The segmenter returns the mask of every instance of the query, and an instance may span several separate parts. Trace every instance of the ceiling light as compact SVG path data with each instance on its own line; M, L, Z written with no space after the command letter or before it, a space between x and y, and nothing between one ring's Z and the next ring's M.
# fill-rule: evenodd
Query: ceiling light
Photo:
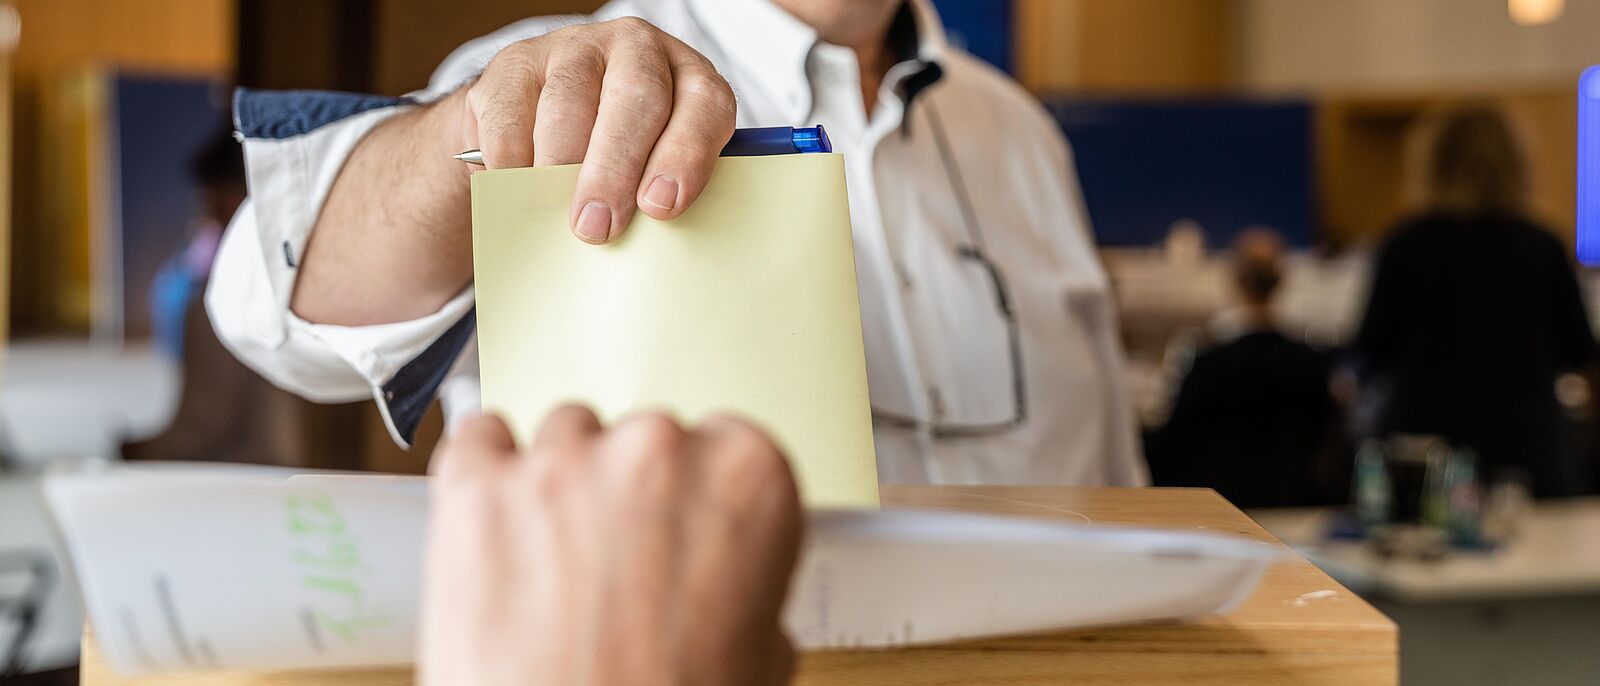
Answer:
M1566 0L1508 0L1508 10L1511 20L1520 26L1534 26L1547 24L1556 20L1563 14Z

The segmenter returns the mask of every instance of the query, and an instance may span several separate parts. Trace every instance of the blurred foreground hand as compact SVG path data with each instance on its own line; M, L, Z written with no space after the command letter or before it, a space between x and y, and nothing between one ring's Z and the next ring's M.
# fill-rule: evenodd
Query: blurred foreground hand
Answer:
M699 684L786 684L793 667L793 651L780 626L780 612L797 556L802 524L799 501L787 462L762 432L736 419L715 418L687 431L662 415L637 415L604 430L589 409L570 406L557 409L544 422L531 446L519 450L502 420L485 415L463 421L435 455L420 634L419 678L423 686Z

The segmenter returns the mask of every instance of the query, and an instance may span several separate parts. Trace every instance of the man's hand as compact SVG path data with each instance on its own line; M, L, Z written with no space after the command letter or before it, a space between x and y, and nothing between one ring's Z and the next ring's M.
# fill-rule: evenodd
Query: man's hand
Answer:
M589 243L603 243L619 237L637 207L658 220L679 216L704 190L719 152L735 130L735 102L731 89L707 59L677 39L641 19L626 18L600 23L574 26L508 46L495 57L465 95L465 147L481 148L488 169L583 163L569 219L575 235Z
M637 415L604 431L590 411L568 405L551 414L528 449L519 452L501 419L485 416L464 421L435 457L420 639L420 675L423 686L476 685L778 684L787 682L794 654L778 622L801 536L800 503L785 459L760 431L734 419L712 419L687 432L663 415Z
M396 322L428 316L462 291L472 278L469 167L449 158L467 148L482 148L488 168L584 163L572 205L569 224L580 239L596 244L617 238L637 208L660 220L678 217L704 190L717 158L735 127L735 102L728 84L702 55L640 19L623 19L570 27L505 47L474 83L421 110L392 117L363 138L341 170L321 210L299 268L291 306L296 315L314 323L359 326Z

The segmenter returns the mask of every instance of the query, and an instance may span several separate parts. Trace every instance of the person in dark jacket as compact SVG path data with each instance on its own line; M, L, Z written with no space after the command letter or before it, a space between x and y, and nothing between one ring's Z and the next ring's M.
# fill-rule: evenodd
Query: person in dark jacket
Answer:
M1440 116L1426 162L1427 208L1398 224L1380 251L1364 318L1353 348L1367 395L1378 394L1374 434L1434 434L1475 451L1489 477L1512 467L1527 473L1537 497L1575 495L1589 489L1590 476L1554 392L1558 376L1592 363L1597 350L1568 252L1554 234L1527 216L1527 177L1517 142L1505 120L1491 109L1468 109Z
M1153 480L1159 486L1210 486L1239 507L1305 506L1341 502L1348 491L1348 477L1327 474L1326 448L1336 435L1337 415L1328 385L1331 357L1281 332L1273 314L1273 300L1283 276L1281 239L1268 229L1247 230L1236 240L1232 279L1241 303L1227 339L1198 354L1181 384L1168 421L1155 436L1151 447Z

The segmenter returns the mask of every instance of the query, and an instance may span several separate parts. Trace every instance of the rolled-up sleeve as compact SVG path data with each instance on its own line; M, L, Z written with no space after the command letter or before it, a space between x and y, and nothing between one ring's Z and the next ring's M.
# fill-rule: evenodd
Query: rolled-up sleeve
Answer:
M314 324L297 317L289 307L300 260L323 203L346 159L364 136L389 117L418 105L419 100L318 92L260 92L240 90L235 99L235 124L244 149L250 197L236 214L222 240L205 299L208 314L221 341L246 364L279 387L318 402L347 402L372 397L377 401L396 441L407 445L443 379L473 335L473 294L470 286L434 313L415 320L371 326L351 327Z
M250 197L237 213L222 240L204 303L219 338L240 360L279 387L316 402L349 402L374 397L394 440L408 446L422 417L437 395L458 408L477 406L474 293L470 286L431 315L409 321L358 327L312 324L289 310L299 262L324 202L344 164L361 139L388 118L447 94L474 78L503 47L591 17L541 17L520 21L461 46L435 72L427 89L401 98L311 91L266 92L241 89L235 95L235 127L244 149ZM601 19L628 13L630 4L611 5L592 18Z

